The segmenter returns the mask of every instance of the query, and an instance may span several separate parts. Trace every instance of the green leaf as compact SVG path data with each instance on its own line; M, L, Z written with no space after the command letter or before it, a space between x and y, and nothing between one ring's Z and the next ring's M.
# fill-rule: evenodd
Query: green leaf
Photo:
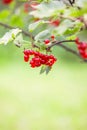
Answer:
M34 16L35 17L42 18L47 17L54 16L55 12L58 11L59 11L65 8L65 6L62 1L52 1L48 2L43 2L35 7L36 9L36 10L29 13L29 14Z
M78 36L80 40L83 41L87 42L87 30L84 30L80 32L77 34L77 38Z
M74 23L73 21L73 27L69 28L67 28L67 30L63 33L68 35L70 35L68 36L75 34L80 31L83 26L83 23L79 21L75 21Z
M5 45L9 42L15 39L17 35L21 32L21 30L17 28L18 29L13 29L8 32L1 38L0 39L0 44L4 44Z
M17 38L15 37L21 32L23 31L17 28L15 29L10 30L10 32L9 32L13 38Z
M50 23L48 21L40 20L38 21L33 23L29 25L29 31L32 32L40 26L46 23Z
M14 41L13 41L16 46L21 47L21 46L23 43L23 38L22 34L19 34L15 39Z
M0 21L4 20L5 19L10 15L10 11L8 10L2 10L4 11L0 11Z
M46 70L46 66L42 66L40 72L40 74L43 74Z
M19 14L17 15L13 15L10 20L10 24L13 26L15 26L15 25L19 27L23 27L24 26L23 19Z
M51 67L49 66L47 66L46 69L46 74L47 74L51 71Z
M63 20L65 21L61 22L60 26L59 26L53 31L55 31L59 34L58 35L64 34L68 28L73 27L74 23L72 21L68 20Z
M36 35L35 38L36 41L42 40L42 41L48 37L49 35L50 37L50 33L49 30L45 30L41 32Z

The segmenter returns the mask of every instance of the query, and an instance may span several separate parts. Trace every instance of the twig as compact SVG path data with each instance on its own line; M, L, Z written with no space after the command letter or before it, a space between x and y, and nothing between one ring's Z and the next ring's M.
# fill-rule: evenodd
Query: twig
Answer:
M67 42L75 42L75 40L62 40L64 41L59 41L58 43L58 41L50 45L48 48L49 49L56 45Z
M75 40L65 40L63 41L55 42L55 43L50 45L47 49L48 50L49 50L53 47L57 45L63 48L67 51L72 53L77 56L81 58L79 54L74 50L60 43L71 42L75 42Z
M24 35L30 37L33 41L34 39L34 38L31 34L20 28L18 28L22 30L22 32ZM0 22L0 26L2 26L9 29L13 29L17 27L13 27L7 24Z
M62 44L59 44L57 45L63 48L67 51L70 52L75 55L81 58L82 59L79 54L80 53L78 53L74 50Z
M80 53L78 53L74 50L62 44L59 44L57 45L63 48L67 51L79 57L82 61L87 62L87 60L82 58L79 54Z

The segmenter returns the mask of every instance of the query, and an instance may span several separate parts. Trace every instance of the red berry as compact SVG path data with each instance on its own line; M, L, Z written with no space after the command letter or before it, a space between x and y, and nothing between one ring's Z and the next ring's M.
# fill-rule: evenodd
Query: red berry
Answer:
M51 25L56 26L58 26L60 24L60 20L58 18L57 20L51 21Z
M54 60L51 60L50 63L51 64L53 65L54 64Z
M78 46L79 51L81 48L81 50L85 50L87 47L86 43L80 42L80 44Z
M29 55L29 50L24 50L24 52L22 52L26 55Z
M50 59L54 59L54 56L52 55L49 56Z
M41 59L45 59L45 54L40 53L39 56Z
M78 36L75 40L76 45L77 44L80 44Z
M29 55L33 55L35 52L33 50L29 50Z
M30 62L32 68L35 68L36 67L35 64L34 60L32 59Z
M29 61L29 56L25 55L24 56L24 61L27 62Z
M83 53L85 54L81 55L84 59L87 59L87 53Z
M9 4L14 0L2 0L3 4Z
M32 59L30 62L30 64L34 64L34 60Z
M80 55L84 55L85 51L83 50L79 50Z
M45 40L44 41L45 45L46 44L50 43L50 41L51 40L47 39Z
M34 51L34 56L39 56L40 53L36 51L35 53Z
M45 64L47 62L43 59L41 59L41 64Z
M87 45L84 41L82 44L82 50L85 50L87 47Z
M55 36L53 35L51 35L51 37L54 41Z

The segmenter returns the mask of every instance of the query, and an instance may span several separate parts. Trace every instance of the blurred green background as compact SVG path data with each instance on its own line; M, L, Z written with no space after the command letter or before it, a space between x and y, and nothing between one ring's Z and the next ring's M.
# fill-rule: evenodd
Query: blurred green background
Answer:
M53 51L57 58L58 56L58 61L54 66L51 72L47 75L43 74L44 75L39 75L39 70L41 69L33 69L29 67L29 65L23 62L23 57L22 50L21 50L10 43L6 46L1 45L0 48L0 130L87 130L87 64L82 62L82 61L75 56L67 52L60 48L55 47ZM1 30L5 30L2 27Z
M34 69L30 68L30 66L23 61L23 55L22 50L16 47L12 44L11 43L6 46L2 45L0 45L0 130L87 130L87 63L85 63L75 56L67 52L59 47L54 47L53 52L56 57L58 57L58 61L57 62L53 67L52 71L47 75L44 74L40 75L39 73L40 69L38 68ZM6 29L0 27L0 36L2 36L6 30Z

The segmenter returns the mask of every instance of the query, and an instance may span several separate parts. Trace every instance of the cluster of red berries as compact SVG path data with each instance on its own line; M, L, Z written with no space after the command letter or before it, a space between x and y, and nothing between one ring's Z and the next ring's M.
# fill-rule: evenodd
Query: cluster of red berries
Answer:
M76 37L75 42L77 45L78 51L79 49L79 54L80 54L82 58L87 59L87 43L85 42L81 42L78 37L77 39Z
M9 4L14 0L2 0L2 3L5 4Z
M50 43L50 39L45 39L44 42L45 44L49 44ZM51 40L54 41L55 37L54 35L51 35Z
M52 67L52 66L56 61L57 60L53 55L49 55L45 54L32 50L24 50L24 60L25 62L29 62L32 68L39 67L42 65L44 65ZM31 60L30 57L30 56L32 56ZM30 59L30 63L29 61Z

